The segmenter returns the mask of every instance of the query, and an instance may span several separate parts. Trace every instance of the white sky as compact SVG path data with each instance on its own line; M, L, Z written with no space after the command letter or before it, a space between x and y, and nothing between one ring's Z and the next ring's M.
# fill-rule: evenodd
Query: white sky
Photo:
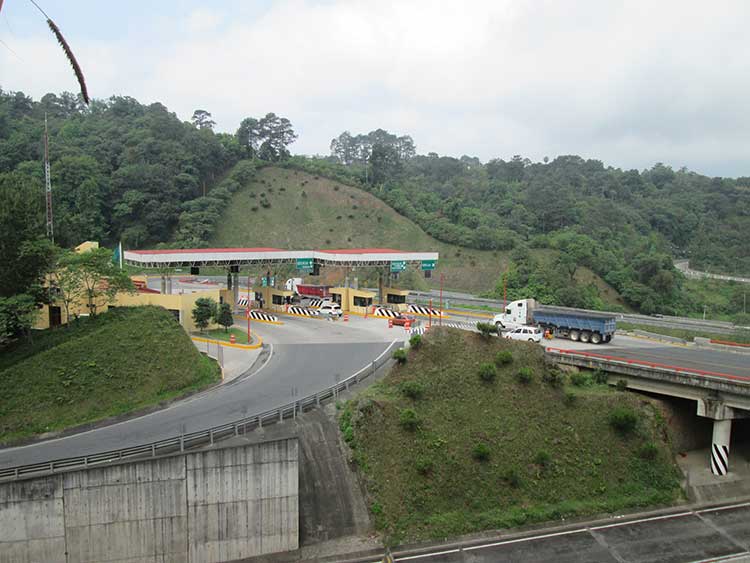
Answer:
M211 112L220 130L234 132L242 118L273 112L289 118L301 138L291 147L293 153L328 154L330 140L346 129L359 134L379 127L414 138L419 153L509 158L518 153L533 160L574 153L622 168L646 168L659 161L711 175L750 176L750 113L745 109L750 92L750 42L747 37L749 1L504 1L449 2L429 1L215 1L181 0L167 1L37 0L60 27L81 62L92 96L130 95L145 103L160 101L186 121L197 107ZM23 91L37 99L49 91L77 90L73 75L44 21L27 0L4 0L0 21L0 88Z

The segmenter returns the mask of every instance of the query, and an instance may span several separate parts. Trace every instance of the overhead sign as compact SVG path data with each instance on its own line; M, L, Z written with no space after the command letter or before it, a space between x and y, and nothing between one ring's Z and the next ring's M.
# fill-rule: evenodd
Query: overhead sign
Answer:
M423 260L421 263L421 269L424 271L430 271L435 269L436 265L436 261L434 260Z
M271 287L275 286L275 276L271 276L270 278L264 275L261 279L261 286L264 287L270 286Z
M296 270L313 270L313 258L296 258Z
M406 262L404 261L391 261L390 266L391 264L390 271L393 272L400 272L405 270L406 268Z

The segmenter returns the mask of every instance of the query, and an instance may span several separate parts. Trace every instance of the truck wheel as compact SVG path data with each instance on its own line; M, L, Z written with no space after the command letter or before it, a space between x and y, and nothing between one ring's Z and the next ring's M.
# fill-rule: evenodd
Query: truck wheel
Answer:
M580 335L579 331L575 330L571 330L573 331L570 331L569 336L570 340L574 341L578 341L580 337Z
M591 341L592 343L597 345L601 343L602 341L602 337L600 333L596 332L595 332L591 334Z
M584 343L588 343L590 341L591 337L591 333L587 331L583 331L580 336L580 341Z

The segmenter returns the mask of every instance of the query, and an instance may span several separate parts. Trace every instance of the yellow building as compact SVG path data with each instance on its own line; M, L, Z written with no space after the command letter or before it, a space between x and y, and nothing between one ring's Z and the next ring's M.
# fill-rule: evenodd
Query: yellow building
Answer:
M347 312L363 314L370 311L376 294L370 291L345 287L337 287L330 290L333 301L339 304L343 312Z

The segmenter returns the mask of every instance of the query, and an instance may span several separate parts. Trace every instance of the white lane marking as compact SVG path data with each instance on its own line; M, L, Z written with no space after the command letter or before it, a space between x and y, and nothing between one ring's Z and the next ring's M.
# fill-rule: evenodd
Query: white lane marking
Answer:
M477 546L474 546L463 548L464 551L476 550L481 549L499 546L538 540L587 532L587 529L583 528L574 530L560 532L527 537L490 543Z
M404 561L417 559L429 557L434 557L442 555L455 553L459 553L461 551L458 549L450 549L452 550L447 550L439 552L435 552L426 554L394 558L394 561Z
M725 510L729 510L737 508L750 507L750 502L740 503L736 504L723 506L712 508L706 508L694 511L699 514L709 512L713 512Z
M743 562L747 562L750 552L744 551L716 558L712 558L693 561L689 563L711 563L730 562L734 561Z
M593 531L635 524L674 518L679 518L694 515L694 511L688 511L674 514L670 514L639 519L620 522L587 528Z

